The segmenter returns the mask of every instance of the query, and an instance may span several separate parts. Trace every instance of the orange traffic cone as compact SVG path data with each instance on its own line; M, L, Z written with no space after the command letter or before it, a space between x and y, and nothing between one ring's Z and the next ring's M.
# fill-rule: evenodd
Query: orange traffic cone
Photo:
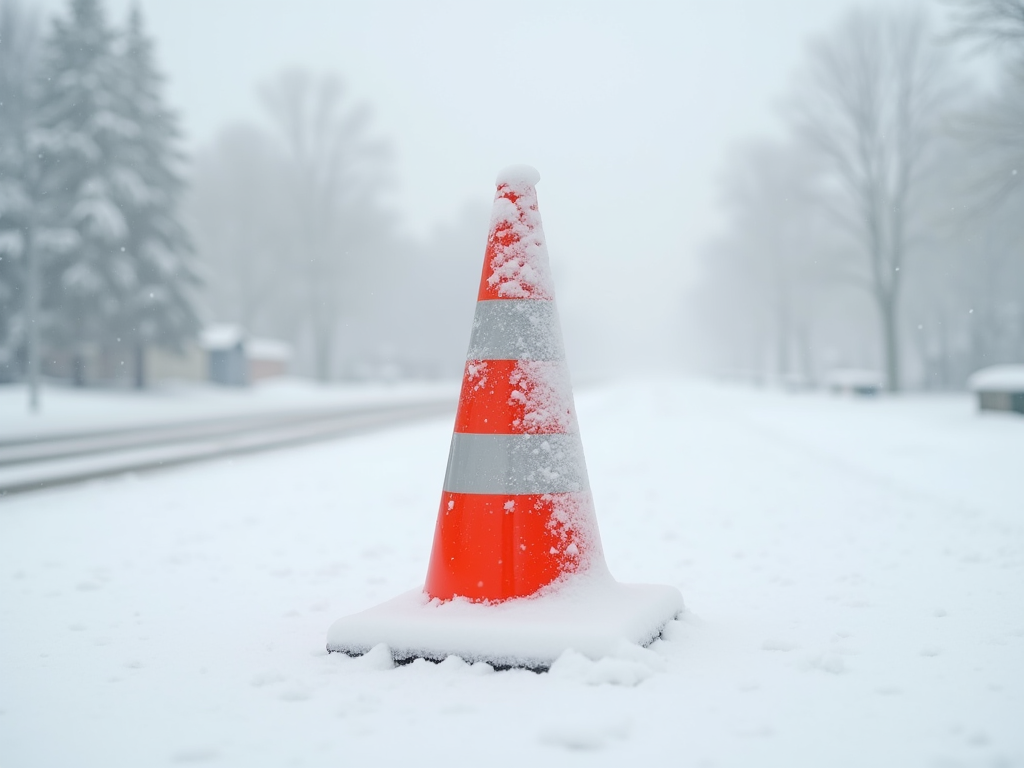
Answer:
M499 176L475 315L425 591L433 598L465 597L476 600L499 600L530 595L560 577L604 566L565 357L535 187L539 175L530 167L515 167Z
M623 641L645 645L659 635L666 623L684 610L680 592L668 586L619 584L612 579L604 562L567 369L535 187L540 175L528 166L514 166L499 174L476 311L425 587L334 623L328 633L327 650L359 655L383 642L398 660L418 657L441 659L451 654L501 665L544 669L569 648L595 658L614 652Z

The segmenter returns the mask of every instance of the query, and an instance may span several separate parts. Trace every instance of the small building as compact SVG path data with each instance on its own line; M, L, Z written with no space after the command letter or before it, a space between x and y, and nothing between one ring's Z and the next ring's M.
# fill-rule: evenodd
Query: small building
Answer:
M211 382L227 386L245 387L249 383L248 368L245 352L245 340L243 331L240 326L223 324L210 326L200 333L200 345L207 354L208 360L208 375Z
M286 375L288 371L288 364L291 357L291 347L281 340L262 338L250 338L245 341L245 353L248 363L248 373L250 382L269 378Z
M977 394L979 410L1013 411L1024 414L1024 365L998 365L984 368L972 374L968 380L968 388Z
M865 396L873 396L878 394L884 386L884 377L880 372L868 369L834 369L825 374L824 381L827 388L834 393Z

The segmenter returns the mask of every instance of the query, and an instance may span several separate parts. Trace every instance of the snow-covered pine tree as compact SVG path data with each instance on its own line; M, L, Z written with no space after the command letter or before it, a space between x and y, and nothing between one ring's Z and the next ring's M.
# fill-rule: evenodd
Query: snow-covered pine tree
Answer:
M34 117L34 68L37 58L37 19L29 9L15 0L0 0L0 382L17 378L24 373L29 320L26 316L27 268L32 239L31 224L34 166L29 143Z
M126 142L136 140L137 127L124 113L124 103L117 87L122 65L114 50L115 33L108 25L98 0L71 0L68 16L55 18L47 42L40 83L39 124L35 137L40 166L40 203L36 212L52 236L38 239L36 245L43 259L43 305L54 310L47 332L51 350L71 357L74 383L84 385L86 352L100 350L107 339L116 338L126 297L134 295L139 283L132 257L127 252L127 223L117 197L131 171L121 159Z
M55 311L49 330L53 349L71 356L75 384L84 384L85 351L100 344L119 312L120 294L135 281L133 268L122 250L127 227L119 207L113 198L116 150L134 128L118 111L118 100L112 86L116 81L118 63L113 50L114 33L107 24L98 0L72 0L67 17L56 17L47 41L40 91L40 125L36 134L41 174L42 218L50 225L70 225L72 236L66 242L38 244L46 262L44 304Z
M201 282L193 261L193 246L178 216L180 198L185 186L180 171L183 161L176 115L165 106L162 95L163 78L155 65L152 40L145 34L141 13L136 4L131 11L120 57L119 91L124 114L134 127L118 152L118 165L113 177L115 199L119 202L126 226L125 251L134 268L134 281L123 294L116 329L118 336L131 340L135 353L134 377L137 388L145 385L145 347L150 344L178 350L185 339L194 338L199 327L196 294Z

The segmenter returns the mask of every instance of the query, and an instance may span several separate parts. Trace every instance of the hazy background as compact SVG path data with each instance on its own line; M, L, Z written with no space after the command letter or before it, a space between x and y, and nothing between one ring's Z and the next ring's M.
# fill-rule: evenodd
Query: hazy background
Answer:
M201 323L229 322L294 345L293 371L328 379L459 375L474 301L496 171L510 163L527 162L541 170L539 192L571 367L578 378L636 370L680 369L814 384L835 367L887 369L877 295L835 275L864 269L862 237L840 227L826 209L835 185L828 159L804 132L807 105L831 108L813 82L822 65L814 46L840 48L852 39L851 4L844 1L633 3L374 3L153 0L137 4L166 81L162 96L179 117L184 155L180 215L195 244L195 263L205 282L197 297ZM1021 83L1012 77L1020 46L979 49L979 36L957 44L948 33L974 4L888 2L859 11L882 26L920 26L923 46L940 59L942 99L926 117L927 156L915 172L914 206L896 322L903 385L954 388L981 364L1024 360L1019 193L989 198L979 157L999 142L966 124L995 104L1018 103ZM315 222L298 211L296 184L315 197L318 181L304 171L326 165L310 144L301 152L287 140L289 99L313 114L326 78L337 77L336 127L351 145L334 208ZM101 4L111 25L123 25L133 4L111 0ZM67 14L65 2L35 2L44 36L52 14ZM966 289L985 263L990 265L989 288ZM1009 151L990 163L993 180L1014 162ZM318 252L319 271L302 276L306 254ZM981 328L967 325L971 312L995 314ZM330 298L326 317L305 316L312 305ZM948 233L949 211L973 207ZM985 262L979 242L998 252ZM981 222L978 208L1002 217Z

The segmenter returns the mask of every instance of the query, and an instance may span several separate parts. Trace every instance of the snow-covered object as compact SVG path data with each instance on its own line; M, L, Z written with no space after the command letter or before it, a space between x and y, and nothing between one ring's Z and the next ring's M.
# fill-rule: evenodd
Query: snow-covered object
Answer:
M599 658L619 642L647 644L684 608L681 595L674 587L619 585L607 573L578 425L535 188L539 173L526 166L514 166L499 174L476 309L425 588L332 625L327 648L359 655L384 642L400 657L461 655L500 664L547 667L568 648Z
M231 349L243 342L245 337L243 329L239 326L231 324L216 324L203 329L200 334L200 343L203 348L209 351Z
M984 368L977 371L968 378L968 387L971 391L978 392L1024 393L1024 365L998 365Z
M291 346L282 340L263 338L250 338L245 343L246 354L249 359L254 359L285 362L291 358Z
M683 610L678 590L668 586L620 584L604 574L576 580L532 598L520 598L496 604L476 603L460 597L449 601L432 600L420 590L411 590L391 600L335 623L328 635L327 649L362 655L383 642L398 661L414 658L441 660L450 655L500 666L547 669L569 650L593 660L621 654L623 645L635 647L648 645L659 636L666 623Z

